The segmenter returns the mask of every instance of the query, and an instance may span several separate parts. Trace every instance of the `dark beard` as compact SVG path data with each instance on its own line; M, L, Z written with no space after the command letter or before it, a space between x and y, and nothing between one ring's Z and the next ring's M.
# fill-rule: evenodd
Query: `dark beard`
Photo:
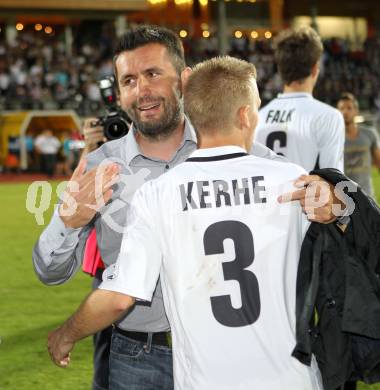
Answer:
M146 122L140 121L139 117L135 114L137 107L133 107L129 110L127 112L133 123L136 130L143 135L143 136L152 140L159 140L167 138L172 134L179 125L181 121L183 111L179 100L176 96L176 101L168 104L165 100L162 100L162 104L164 104L164 111L162 117L158 121L152 122Z

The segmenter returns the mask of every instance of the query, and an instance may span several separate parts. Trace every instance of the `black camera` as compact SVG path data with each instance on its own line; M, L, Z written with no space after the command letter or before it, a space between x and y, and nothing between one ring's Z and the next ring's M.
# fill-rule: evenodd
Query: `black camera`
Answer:
M131 121L128 116L117 104L117 100L115 91L114 86L114 78L110 76L99 81L98 83L102 99L105 105L106 111L106 115L98 118L99 120L97 124L103 126L104 135L107 140L114 140L120 138L124 136L128 133Z

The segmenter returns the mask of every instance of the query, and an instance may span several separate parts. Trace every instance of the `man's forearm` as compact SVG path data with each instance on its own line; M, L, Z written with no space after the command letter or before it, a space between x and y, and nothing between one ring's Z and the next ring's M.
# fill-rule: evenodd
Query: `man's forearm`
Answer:
M66 321L62 327L62 331L71 342L76 342L105 328L121 318L134 303L134 298L128 296L120 293L98 289L91 293L78 309L75 314Z
M134 303L134 298L128 296L120 293L99 289L92 292L82 304L73 316L68 319L61 327L49 334L48 339L48 347L49 353L54 363L61 367L66 367L70 361L70 353L76 342L108 326L120 318Z

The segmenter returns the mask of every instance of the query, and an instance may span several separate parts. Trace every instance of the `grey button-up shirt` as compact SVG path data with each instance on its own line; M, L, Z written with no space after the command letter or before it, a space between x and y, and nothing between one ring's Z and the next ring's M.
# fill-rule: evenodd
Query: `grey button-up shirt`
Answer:
M39 238L33 250L33 262L36 273L42 282L52 285L63 283L72 277L81 266L87 237L94 226L96 227L98 246L103 260L106 266L115 263L119 254L122 238L122 234L125 227L129 204L135 190L146 181L156 178L171 168L184 161L196 148L196 136L193 128L186 117L183 142L170 161L165 161L144 156L141 152L135 138L135 133L133 129L123 138L105 143L98 149L87 156L87 168L90 169L103 163L114 161L118 162L121 168L120 175L121 179L114 189L111 201L99 211L89 224L82 228L72 229L65 227L56 209L50 222ZM151 303L137 302L135 306L119 324L121 328L132 331L149 332L157 332L169 330L169 326L164 309L160 283L159 282ZM274 159L282 159L267 148L259 144L255 144L250 153L260 157Z

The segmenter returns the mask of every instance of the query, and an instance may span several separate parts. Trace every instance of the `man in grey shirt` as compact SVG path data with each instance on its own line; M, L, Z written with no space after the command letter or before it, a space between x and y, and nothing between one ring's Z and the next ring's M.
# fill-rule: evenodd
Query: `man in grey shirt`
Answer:
M79 164L65 193L62 204L57 208L50 223L36 243L33 253L33 263L38 276L46 285L63 283L75 274L81 265L87 238L91 229L95 226L100 253L106 267L114 263L119 252L129 202L134 190L145 181L155 178L174 166L184 161L196 147L196 140L193 128L184 115L182 103L182 85L190 71L185 65L181 42L175 34L163 28L144 26L128 31L121 39L115 59L115 70L121 106L133 121L133 127L125 138L109 142L87 156L87 160ZM158 283L151 305L137 303L132 311L113 328L110 358L109 389L173 389L171 350L166 336L169 328L163 305L160 283ZM331 211L332 196L329 203L313 212L313 219L321 222L334 220ZM95 367L94 389L109 388L106 382L99 385L98 380L107 378L105 364L99 370ZM281 158L263 146L255 144L251 152L258 156L275 159ZM294 192L293 199L301 199L305 205L305 189ZM306 176L305 183L313 186L318 178L314 176Z
M355 123L355 118L359 113L359 105L355 96L350 93L343 93L338 102L337 107L344 116L346 136L344 149L345 173L348 177L360 185L365 192L371 196L375 196L372 182L372 165L375 165L380 171L380 141L376 129Z

